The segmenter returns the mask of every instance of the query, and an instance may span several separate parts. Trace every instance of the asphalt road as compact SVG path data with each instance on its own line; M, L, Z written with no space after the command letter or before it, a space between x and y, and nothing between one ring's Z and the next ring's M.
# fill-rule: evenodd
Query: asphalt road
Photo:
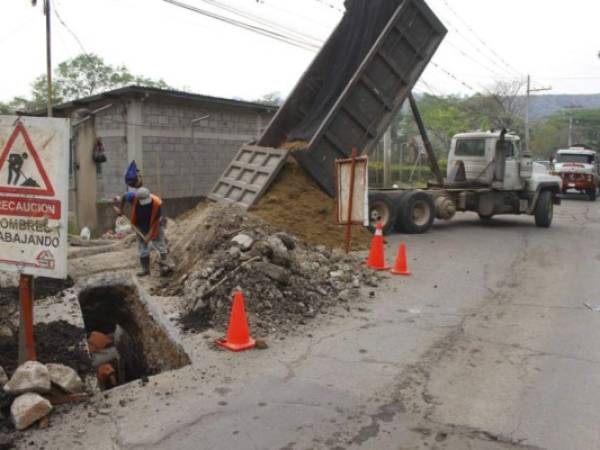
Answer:
M572 198L557 209L552 229L536 229L531 217L501 217L485 225L473 214L462 215L450 222L439 224L425 236L389 236L387 250L390 261L401 239L407 241L412 277L388 277L377 290L375 298L344 314L337 315L283 341L271 342L268 351L232 355L197 349L194 366L157 377L151 386L119 389L105 401L116 409L121 398L125 406L112 418L74 412L34 438L46 448L74 448L205 449L411 449L506 449L591 450L600 448L600 314L583 305L600 305L598 289L600 266L600 205Z

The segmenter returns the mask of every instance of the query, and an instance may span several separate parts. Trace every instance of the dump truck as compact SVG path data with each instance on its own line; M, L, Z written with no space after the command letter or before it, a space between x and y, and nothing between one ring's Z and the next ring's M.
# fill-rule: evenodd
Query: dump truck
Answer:
M441 185L430 181L427 189L417 190L384 189L371 191L369 195L370 221L382 223L386 232L397 231L408 233L423 233L430 229L435 219L450 220L460 211L477 213L481 219L487 221L496 215L515 214L533 215L537 227L550 227L553 219L554 205L560 204L561 179L549 173L543 165L533 162L531 156L522 148L519 136L503 130L496 130L462 133L453 137L449 152L447 174Z
M559 203L560 179L537 172L529 155L521 149L519 137L504 131L459 135L454 138L450 155L450 172L443 178L411 91L447 33L446 28L423 0L352 0L345 3L347 10L341 21L257 142L242 147L208 197L216 201L252 206L268 188L290 153L322 189L332 197L336 194L334 161L351 157L354 148L361 154L369 154L378 143L401 107L408 100L418 125L436 181L425 190L374 190L370 192L369 218L373 222L381 222L387 232L396 230L408 233L426 233L436 218L451 219L457 211L476 211L485 221L498 214L533 214L540 227L551 226L554 204Z

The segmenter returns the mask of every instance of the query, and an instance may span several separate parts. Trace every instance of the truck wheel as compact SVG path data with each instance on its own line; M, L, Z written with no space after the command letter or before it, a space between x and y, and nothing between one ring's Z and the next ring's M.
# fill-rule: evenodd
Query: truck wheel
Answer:
M435 218L435 209L434 202L431 196L421 191L414 191L406 193L400 201L398 211L398 216L396 221L398 230L405 233L412 234L421 234L427 232L431 227Z
M479 216L480 220L485 221L483 222L488 222L493 218L493 214L487 215L486 215L479 213Z
M549 228L552 222L553 218L553 210L554 202L553 193L549 190L545 190L540 193L535 210L535 222L538 227Z
M589 200L594 202L594 200L595 202L597 197L597 193L596 189L589 189L587 193L589 197Z
M374 192L369 194L369 227L372 232L374 232L376 223L382 223L384 235L393 232L395 228L396 216L397 214L395 205L393 201L388 195L382 193Z

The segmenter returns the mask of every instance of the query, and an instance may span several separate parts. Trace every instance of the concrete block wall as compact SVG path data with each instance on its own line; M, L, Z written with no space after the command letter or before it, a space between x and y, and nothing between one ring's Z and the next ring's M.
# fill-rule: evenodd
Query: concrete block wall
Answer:
M143 103L142 118L144 124L142 141L143 149L143 171L146 185L166 199L173 198L201 198L207 195L218 179L241 145L257 138L272 116L248 109L209 104L201 106L182 104L174 104L152 100L148 100ZM192 120L208 115L209 118L193 124Z
M258 138L275 113L244 105L230 105L197 99L173 98L162 96L138 97L124 96L119 98L106 99L88 106L91 111L111 103L110 108L98 113L94 119L96 135L101 138L106 152L107 162L101 165L101 174L93 177L97 185L97 209L98 223L96 230L101 233L115 225L112 198L125 192L124 174L131 159L136 159L143 173L145 185L152 191L160 195L165 202L165 214L173 217L194 206L207 195L236 153L243 144ZM197 118L211 116L204 120L192 123Z
M125 104L121 102L114 102L111 108L101 112L97 115L95 120L96 128L96 135L101 138L104 146L107 158L107 162L101 165L101 174L97 179L98 187L98 201L105 201L123 192L125 187L124 180L124 174L129 163L128 158L126 133L127 127L125 118L126 112Z

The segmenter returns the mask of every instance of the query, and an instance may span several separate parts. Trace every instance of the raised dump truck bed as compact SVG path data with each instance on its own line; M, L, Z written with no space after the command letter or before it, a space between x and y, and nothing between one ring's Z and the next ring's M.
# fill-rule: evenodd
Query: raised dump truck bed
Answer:
M263 134L258 144L265 147L282 147L287 142L298 140L307 142L306 148L295 151L295 156L303 167L330 196L335 194L333 160L349 157L354 147L361 153L368 153L377 143L408 96L448 31L423 0L353 0L345 16Z
M253 148L263 148L271 154L277 149L293 148L294 155L301 165L330 197L335 195L334 160L351 156L352 148L357 148L361 154L369 153L381 138L396 113L408 96L446 34L447 30L423 0L348 0L348 10L341 21ZM278 164L265 165L260 158L241 149L235 160L244 159L244 170L229 166L208 197L214 200L251 206L255 204L274 178L284 159L287 150L281 150L277 156ZM269 174L264 168L271 167Z

